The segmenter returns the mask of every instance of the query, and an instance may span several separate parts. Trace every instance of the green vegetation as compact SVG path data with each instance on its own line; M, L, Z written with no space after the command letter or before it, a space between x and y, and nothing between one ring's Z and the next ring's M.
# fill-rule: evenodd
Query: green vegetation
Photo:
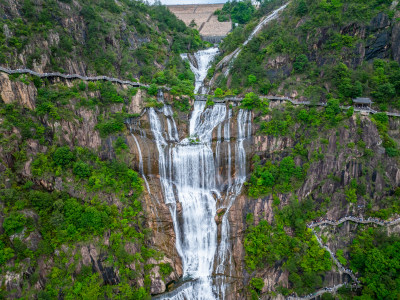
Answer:
M311 230L306 228L306 222L317 215L313 212L314 204L312 200L308 199L300 203L294 198L289 205L279 209L276 206L274 210L275 216L275 220L272 226L265 220L261 220L256 227L253 224L253 215L248 215L246 220L249 225L246 235L244 243L246 254L245 258L246 266L251 270L261 269L267 266L273 267L279 264L284 269L289 270L289 280L291 284L291 289L283 291L286 296L295 291L300 295L312 292L321 287L322 283L322 275L327 271L331 270L332 264L329 253L324 249L320 247ZM293 236L289 235L288 231L293 232Z
M188 97L182 97L179 99L174 101L173 104L174 108L178 109L180 111L185 113L189 113L191 108L190 104L189 99Z
M211 99L207 99L206 103L206 107L213 106L214 106L215 102Z
M12 66L20 66L17 56L25 50L27 63L26 67L31 68L35 65L45 64L45 71L55 71L66 72L72 60L78 65L87 67L87 72L129 79L140 78L144 82L150 82L156 73L160 71L156 64L162 65L165 70L173 73L177 76L188 71L178 54L195 51L205 46L196 29L188 27L164 6L160 5L149 6L140 1L121 0L117 4L112 1L103 1L89 2L82 0L75 2L50 0L40 5L32 0L25 0L16 6L16 10L9 11L6 3L0 3L0 11L9 13L8 18L0 20L0 63ZM79 22L75 17L80 17ZM82 84L80 88L85 89Z
M284 193L293 190L301 184L307 172L307 166L296 166L292 156L286 157L279 163L274 164L270 162L265 163L264 165L260 165L260 160L258 156L254 156L253 160L255 164L255 169L248 183L249 186L248 190L249 196L256 197L263 195L267 195L273 192Z
M336 257L340 263L344 266L346 266L348 262L347 261L345 257L343 255L343 251L344 250L340 249L338 251L337 249L336 256Z
M40 189L37 185L27 190L15 184L15 188L0 190L0 200L5 206L6 217L4 222L5 234L0 236L0 253L1 271L7 270L5 263L11 259L15 260L16 266L25 264L28 258L28 266L35 268L41 259L48 260L51 256L52 267L44 288L40 293L44 297L52 298L58 295L58 290L62 288L65 296L70 298L91 297L92 293L98 293L98 297L105 292L123 297L132 297L136 299L147 299L148 290L136 287L131 287L129 292L125 288L130 280L135 280L137 275L125 267L126 263L133 263L139 266L139 262L145 261L150 257L160 256L153 250L146 248L145 243L146 236L143 231L141 210L140 203L135 200L120 210L114 205L110 205L96 201L89 202L74 198L63 192L50 192ZM112 229L110 240L110 245L107 249L108 260L113 261L113 266L120 269L121 281L118 285L109 285L104 283L97 273L93 273L91 266L77 268L80 256L70 252L76 243L85 241L94 243L96 236L102 237L105 231ZM34 252L25 239L36 232L42 236ZM139 251L133 255L127 253L124 249L125 242L132 242L139 245ZM29 284L35 284L39 279L38 274L29 276ZM19 208L29 213L29 217L20 213ZM38 217L31 218L32 212L36 213ZM18 238L9 236L19 233ZM59 248L62 244L69 248ZM58 251L59 255L54 255L54 251ZM27 296L30 291L24 290Z
M263 286L264 288L264 283L263 279L257 277L253 277L250 281L249 283L251 290L250 288L251 298L252 300L255 299L253 300L259 299L259 295L262 290Z
M219 87L225 89L236 89L241 93L252 91L263 94L288 93L295 91L313 101L324 101L333 97L346 105L351 104L351 99L360 96L370 96L381 111L391 108L400 108L400 68L398 63L389 59L382 60L370 53L368 48L381 32L366 28L373 17L384 11L391 19L395 12L389 9L392 1L373 1L361 2L356 0L336 1L331 2L323 1L296 0L290 2L278 21L273 21L266 26L261 33L246 45L235 61L228 79L220 74L216 81ZM223 42L221 47L227 55L240 45L253 27L256 22L251 22L245 27L236 28ZM264 1L260 10L267 14L266 2L270 2L269 10L283 1ZM367 47L364 57L357 47ZM359 34L365 27L367 32L365 37ZM390 34L391 27L383 32ZM276 63L275 58L283 61Z
M387 230L368 228L361 232L353 241L350 253L351 260L350 261L351 268L355 271L360 273L360 279L363 285L361 298L366 299L397 299L400 295L400 268L399 264L400 258L400 238L395 234L388 235Z
M266 113L268 112L268 104L267 100L260 99L255 93L251 92L246 94L241 103L241 107L248 110L258 110L265 114Z
M112 116L109 120L101 121L96 125L96 129L98 129L102 137L105 137L111 134L120 132L125 128L124 121L124 115L120 113L112 115Z
M132 170L125 164L117 161L103 162L95 155L87 149L78 147L72 151L67 146L50 149L47 154L38 154L37 158L32 163L32 174L40 177L44 176L46 177L52 174L60 175L75 174L80 181L80 185L84 183L88 191L106 191L120 194L123 198L121 200L125 198L124 193L136 192L130 196L136 198L143 189L141 180L138 174ZM82 182L85 177L89 179Z
M230 1L226 2L221 10L218 10L213 14L218 15L218 21L223 22L228 21L230 18L233 23L244 24L248 23L254 15L255 9L250 0L240 1L233 0L232 2Z
M385 149L387 154L391 157L397 156L400 154L399 151L398 146L395 140L390 137L388 133L388 125L389 121L388 116L384 113L378 113L374 115L373 114L373 119L375 122L382 139L383 142L382 145Z

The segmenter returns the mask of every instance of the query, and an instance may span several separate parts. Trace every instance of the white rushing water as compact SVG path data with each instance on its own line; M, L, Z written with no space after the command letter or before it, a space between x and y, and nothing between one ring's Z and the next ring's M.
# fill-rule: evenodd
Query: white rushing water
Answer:
M204 79L206 78L208 70L212 61L219 52L218 47L213 47L205 50L201 50L195 53L193 57L196 63L193 63L187 54L181 54L182 58L189 60L191 69L195 76L195 88L194 93L205 94L209 91L203 86Z
M231 139L231 127L233 123L234 114L232 109L228 109L226 104L218 104L205 108L205 101L196 101L191 116L189 127L190 137L179 141L177 129L170 105L166 105L161 109L149 108L148 112L151 128L157 147L159 155L159 172L163 193L164 201L169 207L174 224L174 230L176 234L176 249L182 260L184 283L172 292L162 295L157 299L185 300L194 299L205 300L224 299L227 287L225 275L231 275L231 259L230 230L227 212L222 218L220 237L220 243L217 239L218 233L215 219L217 208L223 208L228 212L235 199L240 192L246 177L246 154L243 144L245 140L251 133L251 116L248 111L242 110L237 111L237 134L236 139ZM196 90L202 90L201 83L207 73L207 67L217 51L214 47L194 54L200 64L196 75ZM214 131L218 135L214 154L212 144L212 135ZM158 95L161 102L162 95ZM226 165L222 168L223 161ZM141 163L140 169L144 169ZM227 157L222 157L224 153ZM180 207L178 212L178 202Z
M229 73L234 61L238 56L241 52L244 46L245 46L262 30L264 26L273 20L277 19L279 15L279 13L287 7L288 3L287 3L275 10L270 14L264 17L253 30L248 37L239 48L235 49L233 52L226 56L218 63L217 68L221 66L229 64L228 65L228 66L224 73L225 76L228 76ZM213 77L210 82L214 82L214 78Z

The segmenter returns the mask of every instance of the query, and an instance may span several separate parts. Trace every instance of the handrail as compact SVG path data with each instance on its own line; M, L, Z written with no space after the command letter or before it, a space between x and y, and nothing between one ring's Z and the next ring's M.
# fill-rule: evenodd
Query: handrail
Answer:
M113 78L108 76L84 76L77 74L63 74L58 72L44 73L39 73L29 69L16 69L14 70L5 68L0 66L0 71L9 74L9 75L14 74L28 74L42 78L57 77L68 79L80 79L86 81L98 81L102 80L121 84L130 85L136 87L149 87L149 85L143 84L138 82L134 82L126 80L122 80L117 78Z
M312 232L320 246L321 247L327 250L335 264L337 265L340 274L346 274L350 276L354 282L354 287L359 288L361 285L361 283L355 275L350 269L346 269L338 260L328 246L323 244L323 242L319 236L315 232L314 228L321 225L325 225L338 226L343 223L349 221L362 224L374 224L387 227L390 226L395 225L400 223L400 218L395 219L391 221L384 221L377 218L371 218L365 219L361 217L346 216L342 218L335 221L327 219L307 224L308 228L312 229ZM332 287L326 287L319 290L311 294L307 295L303 297L290 296L286 299L292 300L297 299L305 300L312 299L325 293L335 293L341 287L348 283L343 284L339 284Z

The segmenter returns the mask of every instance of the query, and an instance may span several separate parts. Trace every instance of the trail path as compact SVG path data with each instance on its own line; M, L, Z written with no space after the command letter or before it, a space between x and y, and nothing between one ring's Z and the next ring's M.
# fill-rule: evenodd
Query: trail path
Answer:
M106 76L84 76L76 74L63 74L58 72L46 73L39 73L29 69L17 69L13 70L2 67L0 67L0 71L6 73L10 75L13 74L28 74L42 78L58 77L66 79L80 79L86 81L98 81L103 80L121 84L130 85L136 87L149 87L148 85L137 82L130 81Z
M14 70L5 68L0 66L0 71L9 74L28 74L42 78L46 78L57 77L67 79L80 79L86 81L107 81L124 85L130 85L134 87L143 87L147 88L150 86L142 83L125 80L120 79L107 76L84 76L77 74L63 74L58 72L46 73L39 73L29 69L16 69ZM259 98L266 99L273 101L287 101L295 105L318 106L326 106L326 103L318 103L314 104L309 101L300 101L288 97L276 96L268 96L264 97ZM230 101L233 102L240 102L245 98L241 97L231 96L226 96L228 97L213 100L217 103ZM356 111L375 114L380 112L370 108L354 108L354 111ZM389 116L400 117L400 113L396 112L384 112ZM207 98L205 95L199 95L195 98L200 101L205 100L206 102ZM342 109L348 110L351 106L341 106ZM162 86L158 88L161 88L165 90L169 90L171 89L165 86Z
M351 270L344 267L338 260L333 252L323 242L316 233L314 229L315 228L322 225L337 226L345 222L352 222L360 224L373 224L386 227L395 225L400 224L400 218L394 219L390 221L385 221L375 218L370 218L366 219L359 217L347 216L335 221L334 220L324 219L320 221L308 223L307 227L311 229L318 242L320 246L328 251L332 259L338 268L340 274L346 274L351 277L354 283L352 287L357 288L361 287L361 283L356 276ZM325 293L335 294L339 288L348 284L344 283L330 287L323 288L319 290L314 293L307 295L303 297L290 296L286 299L292 300L296 299L300 299L305 300L312 299Z

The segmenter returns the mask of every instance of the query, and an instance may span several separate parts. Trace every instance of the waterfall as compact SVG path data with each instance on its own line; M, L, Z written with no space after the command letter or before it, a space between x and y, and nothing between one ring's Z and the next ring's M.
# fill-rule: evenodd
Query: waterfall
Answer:
M237 139L231 139L231 126L234 116L233 109L228 109L226 104L218 103L211 107L205 107L205 101L196 101L191 116L189 126L189 138L179 139L172 111L167 104L162 109L148 108L150 126L159 154L159 172L164 201L169 207L176 236L176 249L182 261L184 283L173 291L157 297L157 299L183 300L196 299L201 300L224 299L227 286L224 275L232 275L231 260L230 227L227 213L241 190L246 177L246 155L243 143L249 136L251 120L250 112L239 109L237 113ZM200 91L203 87L199 80L205 76L210 58L205 59L203 53L214 54L216 49L212 48L195 54L198 60L199 68L190 68L200 70L196 75L196 89ZM221 239L218 243L218 227L215 220L217 208L223 208L227 211L222 218L221 229ZM222 168L222 144L226 145L227 164L226 168ZM213 150L213 131L218 135L214 154ZM158 101L163 101L160 95Z
M203 82L207 75L208 69L212 61L219 52L218 47L213 47L208 49L199 51L195 53L193 59L186 54L182 54L181 57L190 61L190 67L195 76L195 88L194 93L205 94L209 91L203 86ZM194 58L195 63L191 62Z
M229 73L234 61L238 56L241 52L243 47L247 45L261 30L264 26L273 20L278 18L280 12L286 8L288 4L289 3L287 3L275 10L270 14L264 17L253 30L250 34L248 38L244 41L242 45L233 51L233 52L226 56L217 64L216 69L218 69L223 66L226 65L228 66L224 73L225 76L228 76ZM214 82L215 78L213 77L210 82L210 83Z

